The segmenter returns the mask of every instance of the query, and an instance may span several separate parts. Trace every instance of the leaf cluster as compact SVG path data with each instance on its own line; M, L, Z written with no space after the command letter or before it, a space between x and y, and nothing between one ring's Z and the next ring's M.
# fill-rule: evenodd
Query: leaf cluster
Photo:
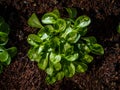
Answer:
M66 8L67 13L68 11L69 17L70 18L61 18L60 16L60 12L56 9L51 12L45 13L42 17L40 22L36 14L34 12L31 16L28 21L28 25L32 26L30 27L40 28L40 29L37 34L30 34L27 39L28 43L32 46L31 47L28 52L28 57L29 57L31 61L35 61L38 63L38 67L46 72L47 74L46 80L48 84L52 84L58 80L60 80L64 78L65 77L71 77L76 73L82 73L86 71L88 67L87 64L88 64L93 60L93 56L89 55L92 53L97 55L101 55L105 53L104 52L103 47L99 44L97 42L96 38L93 36L85 37L85 36L87 32L87 26L91 23L91 19L88 16L84 15L80 16L77 18L75 18L77 14L77 10L74 8ZM42 21L42 25L41 23Z
M11 56L12 57L16 54L17 50L16 47L13 47L6 49L5 46L6 45L8 41L8 37L10 30L9 26L4 20L1 16L0 19L0 72L1 74L3 70L3 66L4 67L10 64L11 60Z

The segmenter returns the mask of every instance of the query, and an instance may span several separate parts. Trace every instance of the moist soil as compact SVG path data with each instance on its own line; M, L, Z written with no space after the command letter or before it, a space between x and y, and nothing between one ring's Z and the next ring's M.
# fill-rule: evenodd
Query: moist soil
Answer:
M18 52L16 56L17 57L14 57L10 65L4 69L3 73L0 76L0 90L120 90L120 34L117 33L116 28L118 24L120 21L120 1L118 0L0 0L0 15L4 17L6 21L10 26L11 30L9 37L10 38L7 46L6 47L16 46L18 48ZM78 16L81 15L85 14L87 15L91 18L92 22L89 28L87 35L90 36L95 36L100 44L104 47L105 53L104 55L100 56L95 55L94 58L93 62L88 65L89 68L88 68L87 72L74 75L72 78L64 78L63 80L59 81L52 85L47 85L45 81L45 79L46 73L38 68L36 63L30 61L26 54L30 47L29 46L26 40L28 35L32 33L36 33L38 30L34 28L32 28L27 25L27 21L30 16L33 12L35 12L39 18L45 13L51 11L56 8L60 10L62 18L68 16L65 12L65 7L73 7L77 8L78 12Z

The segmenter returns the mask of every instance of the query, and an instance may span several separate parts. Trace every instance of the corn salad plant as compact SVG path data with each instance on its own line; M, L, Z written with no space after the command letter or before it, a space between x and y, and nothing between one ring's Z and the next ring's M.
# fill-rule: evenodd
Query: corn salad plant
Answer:
M85 36L87 32L87 26L91 23L91 19L87 16L85 15L79 16L76 20L77 10L74 8L66 8L67 13L68 11L69 17L70 18L62 18L61 19L59 10L56 9L51 12L45 13L42 17L40 22L36 14L34 12L28 20L28 25L32 27L40 29L37 34L30 34L27 39L28 42L31 46L28 52L28 56L31 61L34 61L38 63L38 67L43 70L47 73L46 80L46 81L48 84L52 84L59 80L63 79L65 77L71 77L76 73L82 73L86 71L88 67L87 64L88 64L93 60L93 56L89 55L92 53L97 55L101 55L105 53L104 52L103 47L99 44L97 42L96 38L93 36L89 36L87 37Z
M6 23L2 17L0 17L0 73L2 73L4 67L5 67L10 64L11 60L11 57L15 57L13 56L15 55L17 51L16 47L7 48L6 50L5 45L7 44L8 40L8 35L10 31L9 25Z

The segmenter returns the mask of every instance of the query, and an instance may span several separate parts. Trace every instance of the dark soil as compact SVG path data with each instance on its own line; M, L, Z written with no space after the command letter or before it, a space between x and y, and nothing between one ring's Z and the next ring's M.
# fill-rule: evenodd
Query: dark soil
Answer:
M120 90L120 34L116 33L116 28L118 24L120 21L120 1L118 0L0 0L0 15L3 16L10 26L11 30L11 32L9 36L10 38L7 47L14 46L18 47L18 52L17 56L13 59L10 65L4 69L4 71L0 76L0 90ZM102 44L105 50L105 54L102 56L95 56L94 60L90 65L89 63L89 68L86 73L78 74L76 75L72 78L64 78L63 80L59 81L53 85L47 85L44 80L46 75L44 71L38 69L37 65L35 62L31 62L28 58L26 54L29 48L29 46L27 42L26 41L28 34L37 32L37 30L28 26L27 21L30 15L34 12L40 17L46 12L51 11L55 8L59 9L63 17L67 15L64 12L64 7L76 7L79 12L78 14L80 15L85 14L92 18L92 22L90 26L89 25L89 30L88 35L92 35L96 37L99 43Z

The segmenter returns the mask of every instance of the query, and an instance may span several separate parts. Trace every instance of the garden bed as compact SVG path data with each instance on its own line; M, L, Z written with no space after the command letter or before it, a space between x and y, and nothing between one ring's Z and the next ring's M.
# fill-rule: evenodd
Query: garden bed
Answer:
M12 46L16 46L18 50L16 57L14 57L11 63L8 67L4 69L3 73L0 76L0 90L54 90L119 90L120 88L120 34L118 34L116 28L118 24L120 21L120 1L118 0L94 0L96 1L88 0L60 0L62 1L54 0L1 0L0 3L0 11L1 11L0 15L3 16L6 21L10 26L11 30L9 37L10 37L7 47ZM59 9L62 15L62 17L66 17L66 13L64 11L65 6L66 7L73 7L77 8L78 12L78 15L82 15L85 14L89 16L91 18L92 22L89 27L89 29L87 35L90 36L95 36L100 44L104 47L105 53L105 54L101 56L95 55L94 58L93 62L88 65L89 67L86 73L82 73L78 74L71 78L64 78L63 80L59 81L52 85L48 85L45 83L45 79L46 73L38 68L36 63L35 62L31 62L27 56L27 52L30 47L28 43L27 42L27 36L32 33L36 33L38 30L30 27L28 26L27 21L30 16L34 12L40 17L45 13L51 11L55 8Z

